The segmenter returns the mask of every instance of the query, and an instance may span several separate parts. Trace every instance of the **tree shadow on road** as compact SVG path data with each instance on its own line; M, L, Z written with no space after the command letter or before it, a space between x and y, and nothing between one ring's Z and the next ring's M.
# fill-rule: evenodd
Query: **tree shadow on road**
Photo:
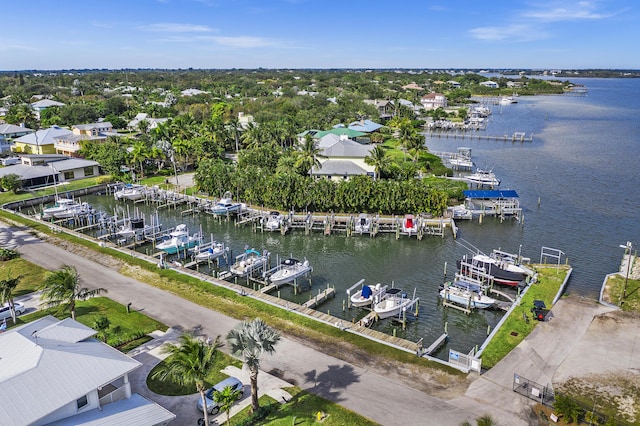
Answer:
M340 396L341 391L345 389L350 385L359 381L359 375L355 373L353 367L346 365L330 365L327 370L319 373L315 370L311 370L305 373L305 380L314 384L312 391L316 394L334 402L339 402L343 400Z

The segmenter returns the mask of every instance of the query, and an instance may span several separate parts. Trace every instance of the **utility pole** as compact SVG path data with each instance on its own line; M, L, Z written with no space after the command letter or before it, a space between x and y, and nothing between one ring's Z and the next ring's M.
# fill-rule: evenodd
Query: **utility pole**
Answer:
M626 298L627 288L629 275L632 261L632 257L631 257L633 246L631 241L627 241L626 245L621 245L618 247L625 248L625 258L627 265L624 285L623 288L623 294L622 298L621 305L625 302Z

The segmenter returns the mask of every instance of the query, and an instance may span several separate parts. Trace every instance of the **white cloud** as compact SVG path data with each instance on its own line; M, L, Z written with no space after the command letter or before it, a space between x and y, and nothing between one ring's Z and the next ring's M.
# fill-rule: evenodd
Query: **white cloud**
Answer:
M215 30L207 26L201 25L186 24L174 23L159 23L155 24L152 24L140 26L137 28L144 31L154 32L175 33L192 33L211 32Z
M474 38L486 41L502 41L502 40L518 42L537 40L546 38L549 36L545 32L538 29L534 29L531 25L525 24L513 24L505 26L495 26L481 27L470 30L470 32Z
M213 40L217 43L224 46L240 48L253 48L258 47L273 46L277 44L272 41L258 37L242 36L232 37L234 36L222 36L218 37L213 37Z
M589 1L579 1L568 5L564 2L557 6L554 4L539 5L532 10L523 12L522 17L545 22L569 21L576 20L594 20L605 19L616 15L616 13L609 13L599 12L597 2Z

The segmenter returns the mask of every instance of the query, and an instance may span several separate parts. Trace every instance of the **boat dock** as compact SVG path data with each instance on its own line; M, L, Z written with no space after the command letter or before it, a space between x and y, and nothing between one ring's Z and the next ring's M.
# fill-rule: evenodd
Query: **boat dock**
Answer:
M327 286L327 288L323 290L319 290L318 294L316 296L312 296L308 301L302 304L303 307L308 308L314 308L318 306L325 301L332 297L335 297L336 292L335 291L335 287L331 287Z
M533 135L526 135L525 132L515 132L511 135L506 134L504 135L488 135L469 132L449 131L437 131L439 132L430 131L425 133L425 136L431 138L459 139L482 140L488 140L510 142L533 142Z

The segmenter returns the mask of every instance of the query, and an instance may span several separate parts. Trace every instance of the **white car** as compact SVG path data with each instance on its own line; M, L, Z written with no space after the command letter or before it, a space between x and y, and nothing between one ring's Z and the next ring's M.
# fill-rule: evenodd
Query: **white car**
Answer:
M0 321L4 321L3 320L12 318L11 313L11 311L8 303L3 304L5 305L0 306ZM20 302L14 302L15 312L16 312L16 316L18 316L25 312L26 310L25 306Z
M241 392L240 397L241 398L244 392L244 386L242 382L238 379L234 377L228 377L228 378L220 382L209 389L205 393L206 402L207 406L207 411L211 414L217 414L220 408L217 403L213 400L214 396L214 391L223 391L223 389L229 386L233 388L233 390L238 390ZM197 408L201 412L203 411L202 398L198 396Z

